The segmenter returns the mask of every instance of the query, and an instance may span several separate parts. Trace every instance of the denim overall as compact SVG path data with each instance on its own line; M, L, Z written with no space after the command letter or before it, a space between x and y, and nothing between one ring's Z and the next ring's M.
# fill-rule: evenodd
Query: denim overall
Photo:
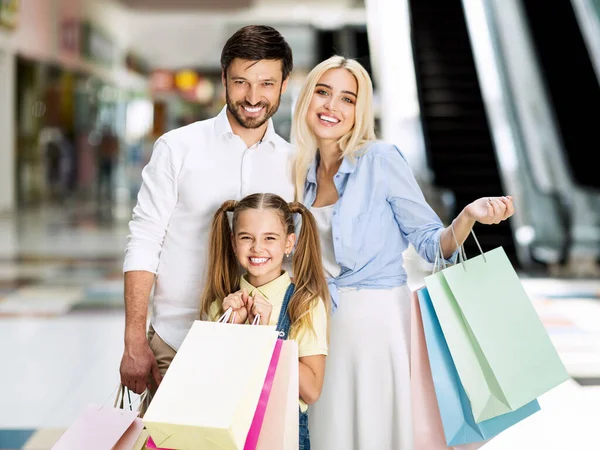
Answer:
M294 284L290 284L286 292L282 305L281 310L276 329L279 333L279 339L287 340L291 324L289 316L287 313L288 304L294 292L295 286ZM306 412L299 411L299 450L310 450L310 442L308 426L308 416Z

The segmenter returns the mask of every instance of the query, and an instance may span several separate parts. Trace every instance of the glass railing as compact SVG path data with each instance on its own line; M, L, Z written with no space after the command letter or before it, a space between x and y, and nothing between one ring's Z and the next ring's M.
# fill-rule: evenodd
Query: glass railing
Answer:
M589 55L597 77L600 83L600 0L571 0L573 8L579 24L585 42L588 50Z
M508 46L514 52L516 47L508 40L517 42L517 49L522 45L524 29L515 22L512 35L507 36L503 28L502 16L498 14L493 1L463 0L464 8L478 74L501 173L506 190L514 195L517 214L511 219L519 256L525 268L530 266L533 259L552 264L561 261L566 240L566 230L561 218L560 204L555 197L556 193L548 156L543 153L552 151L546 144L553 139L538 132L535 139L528 141L528 127L536 127L540 130L548 130L547 124L539 123L544 120L539 110L527 115L528 124L522 122L518 108L538 104L534 99L541 94L532 90L522 105L518 101L521 87L528 88L526 80L521 79L515 86L514 77L523 77L511 71L513 62L525 59L524 51L507 54L502 50ZM504 15L510 8L511 0L507 0L502 6ZM521 70L528 70L521 65Z

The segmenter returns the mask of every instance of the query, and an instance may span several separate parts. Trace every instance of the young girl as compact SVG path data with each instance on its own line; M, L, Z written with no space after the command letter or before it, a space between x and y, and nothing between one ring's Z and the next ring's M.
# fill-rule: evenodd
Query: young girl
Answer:
M299 360L300 450L310 449L307 409L320 395L324 379L325 363L328 347L328 324L330 296L325 279L321 258L319 235L315 221L310 212L299 202L288 203L276 194L252 194L239 201L226 201L215 214L212 226L208 266L211 270L202 295L201 306L202 317L214 321L230 308L235 311L235 323L252 323L258 314L261 325L276 325L284 338L294 339L298 342ZM287 272L283 270L284 258L290 257L296 241L294 214L301 214L302 224L292 262L292 269L295 279L293 284ZM229 224L227 212L233 212L232 230ZM238 262L246 273L240 279Z

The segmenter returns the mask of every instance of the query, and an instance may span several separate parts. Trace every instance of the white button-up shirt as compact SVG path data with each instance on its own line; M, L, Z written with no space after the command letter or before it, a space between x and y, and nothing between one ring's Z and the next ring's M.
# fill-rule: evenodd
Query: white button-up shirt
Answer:
M140 270L157 274L154 291L151 323L157 334L175 350L179 348L194 320L199 319L199 303L205 275L210 229L214 214L224 201L231 199L238 200L249 194L260 192L276 193L288 201L293 201L294 191L292 176L294 149L289 143L276 134L271 119L262 141L248 148L240 137L233 133L224 108L218 116L170 131L156 141L151 159L142 172L142 184L129 226L130 232L124 258L124 272Z

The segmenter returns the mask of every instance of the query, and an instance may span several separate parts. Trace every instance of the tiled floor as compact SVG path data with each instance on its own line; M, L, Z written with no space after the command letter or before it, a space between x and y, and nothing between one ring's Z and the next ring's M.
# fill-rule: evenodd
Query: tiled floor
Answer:
M126 220L101 223L85 207L72 211L46 210L0 219L0 429L0 449L19 448L48 449L61 433L89 403L110 404L114 399L119 380L118 369L122 350L123 310L121 263L127 233ZM528 278L523 274L522 280L550 335L574 380L562 385L540 398L541 411L498 436L483 447L484 450L600 450L600 300L600 280L582 281ZM417 287L425 270L413 259L408 259L411 270L410 286Z
M83 208L75 211L47 210L0 218L0 358L4 363L0 375L2 402L0 416L0 448L47 448L77 416L88 403L109 404L114 400L119 380L118 367L123 347L123 291L121 267L123 250L127 234L126 220L103 224L96 220L92 211Z

